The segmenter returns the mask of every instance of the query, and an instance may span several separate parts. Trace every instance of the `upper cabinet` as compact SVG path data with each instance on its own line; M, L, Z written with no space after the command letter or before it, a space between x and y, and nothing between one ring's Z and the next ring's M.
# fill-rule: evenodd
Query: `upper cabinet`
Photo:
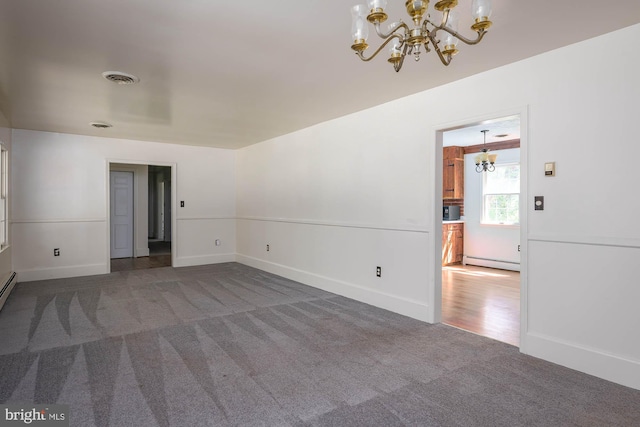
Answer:
M464 147L450 146L452 147L444 147L443 152L443 199L464 199Z

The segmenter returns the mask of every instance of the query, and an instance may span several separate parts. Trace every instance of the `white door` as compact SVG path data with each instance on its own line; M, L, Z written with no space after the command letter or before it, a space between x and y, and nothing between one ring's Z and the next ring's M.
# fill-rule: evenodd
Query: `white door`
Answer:
M133 257L133 208L134 204L133 183L133 172L126 172L110 171L110 237L111 258L124 258Z

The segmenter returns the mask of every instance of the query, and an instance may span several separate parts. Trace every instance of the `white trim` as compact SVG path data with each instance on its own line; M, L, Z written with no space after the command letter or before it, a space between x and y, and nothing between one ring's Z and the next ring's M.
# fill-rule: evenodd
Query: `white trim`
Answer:
M528 185L529 163L529 152L530 148L529 139L529 107L525 106L520 109L520 128L521 132L520 139L520 163L521 167L520 182L521 187L520 208L520 281L521 285L520 290L520 352L528 354L528 343L527 339L528 323L528 246L527 242L528 226L528 207L529 189Z
M488 259L480 257L476 257L468 255L463 255L463 265L471 265L492 268L514 271L520 271L520 263L511 261Z
M520 223L509 224L491 223L485 223L482 222L478 223L480 227L486 227L490 228L492 227L504 229L519 229L520 227Z
M540 334L529 332L527 338L527 346L528 354L587 374L596 376L622 385L640 390L640 361L607 353L597 349L579 345L552 337Z
M100 275L109 273L110 263L105 264L92 264L71 266L55 267L41 268L26 270L19 270L17 272L20 277L20 282L26 282L51 279L68 278L82 276Z
M174 263L173 267L180 267L197 266L202 265L223 263L236 261L236 253L228 253L226 254L219 254L203 255L177 258Z
M426 226L420 227L412 227L388 225L383 225L356 223L343 222L325 221L321 221L305 219L298 220L298 219L267 217L257 217L245 216L234 218L237 220L272 222L321 226L333 227L366 229L391 231L427 233L429 232Z
M238 219L234 217L230 217L222 216L220 217L216 216L212 216L210 217L185 217L177 218L177 221L185 221L206 220L235 220Z
M28 224L51 223L77 223L100 222L105 222L108 220L105 218L80 218L76 219L30 219L12 220L11 223L14 224Z
M361 287L355 284L339 280L302 270L244 255L236 254L236 262L243 264L265 271L329 292L362 302L397 313L423 321L429 322L427 315L429 311L427 306L420 302L411 299L399 297L394 295Z
M636 238L605 237L599 236L568 235L558 234L547 234L542 233L538 234L532 234L528 236L528 241L559 243L574 244L617 247L632 248L640 248L640 239Z

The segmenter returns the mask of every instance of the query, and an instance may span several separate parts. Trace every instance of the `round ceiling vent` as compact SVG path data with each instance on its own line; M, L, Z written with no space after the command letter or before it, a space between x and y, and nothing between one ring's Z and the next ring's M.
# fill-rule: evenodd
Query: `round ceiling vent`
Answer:
M139 78L133 75L127 73L116 71L107 71L102 73L103 77L108 80L115 83L123 85L134 84L139 82L140 80Z
M90 125L96 128L102 129L111 128L112 126L111 124L104 122L91 122Z

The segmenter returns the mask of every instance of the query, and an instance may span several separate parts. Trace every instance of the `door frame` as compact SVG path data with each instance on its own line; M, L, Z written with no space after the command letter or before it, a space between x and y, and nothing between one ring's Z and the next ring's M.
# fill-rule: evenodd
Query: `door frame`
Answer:
M177 196L176 191L177 163L173 162L155 162L133 160L113 159L106 159L105 170L106 194L106 231L105 236L106 246L105 262L107 274L111 272L110 243L111 220L110 215L110 172L112 164L129 165L165 166L171 168L171 213L171 266L176 265L177 253L177 220L175 212L177 212ZM136 178L134 173L134 193L135 195ZM134 245L134 256L136 256L136 245ZM134 241L135 239L135 219L134 221ZM134 195L134 206L136 198Z
M520 184L520 327L520 349L521 353L527 353L528 307L528 239L528 179L529 169L528 165L529 129L528 122L529 106L523 106L485 114L435 126L432 131L435 136L431 153L433 161L431 165L435 185L433 205L434 209L432 220L432 257L431 262L433 275L430 279L431 286L429 292L433 305L433 323L442 323L442 317L442 220L443 150L443 134L448 131L472 125L480 124L485 121L503 117L518 115L520 119L520 165L521 169Z

